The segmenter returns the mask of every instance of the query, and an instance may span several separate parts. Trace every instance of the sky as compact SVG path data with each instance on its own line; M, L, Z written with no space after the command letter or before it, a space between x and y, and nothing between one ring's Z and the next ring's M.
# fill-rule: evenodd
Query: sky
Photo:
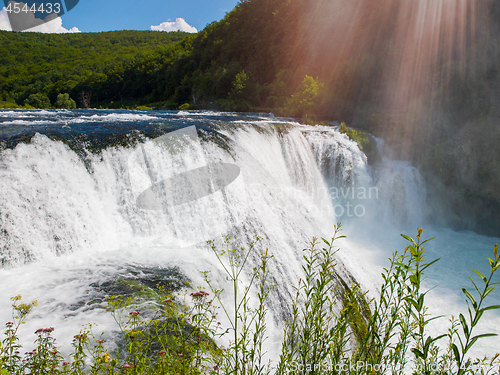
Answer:
M145 30L198 32L203 29L207 24L222 19L226 13L233 9L239 0L144 0L140 2L129 0L79 0L72 10L59 17L27 31L32 31L57 33L66 32L97 32L117 30ZM0 10L0 30L12 30L6 7ZM47 3L53 0L44 0L39 2Z

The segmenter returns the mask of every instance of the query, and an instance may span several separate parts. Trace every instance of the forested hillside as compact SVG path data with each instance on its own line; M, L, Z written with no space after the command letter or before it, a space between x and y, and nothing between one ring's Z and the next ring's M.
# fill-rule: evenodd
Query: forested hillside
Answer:
M132 97L143 99L147 95L154 95L158 87L147 84L157 74L155 70L160 68L176 48L174 45L189 34L181 32L166 33L147 31L120 31L100 33L51 34L31 33L16 33L0 30L0 101L15 102L20 105L27 103L35 107L47 108L55 105L58 93L67 93L81 106L98 106L101 100L109 100ZM124 85L124 80L130 84Z
M69 93L79 107L122 107L128 103L151 104L161 108L191 107L230 110L272 110L277 114L347 122L351 126L367 130L385 139L397 157L411 160L420 167L426 177L431 198L439 202L431 217L447 217L447 223L500 236L500 127L500 3L494 0L474 1L329 0L243 0L222 20L211 24L197 34L167 33L130 31L95 34L44 35L29 33L0 32L0 100L38 106L55 106L59 93Z

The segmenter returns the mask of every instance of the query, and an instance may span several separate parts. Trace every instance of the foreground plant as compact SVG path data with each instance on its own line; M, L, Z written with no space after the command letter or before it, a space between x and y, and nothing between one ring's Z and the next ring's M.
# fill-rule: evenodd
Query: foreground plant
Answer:
M482 338L498 336L497 334L489 333L472 336L472 332L479 322L484 313L489 310L500 309L500 305L493 305L482 307L487 296L495 290L495 285L500 285L500 283L492 283L493 274L500 268L500 257L498 254L498 245L496 244L494 248L494 259L488 258L490 265L490 274L488 278L478 271L473 269L473 272L480 277L484 284L482 291L470 277L469 278L474 287L478 297L477 301L467 289L463 288L462 291L467 298L468 310L468 322L462 313L459 316L459 323L462 329L463 338L455 328L449 332L450 341L457 336L460 346L452 342L451 347L458 370L457 375L465 374L473 364L471 359L467 359L466 355L475 343Z
M436 262L426 260L424 246L429 240L421 240L423 230L419 228L415 239L402 235L408 242L403 254L394 253L389 265L382 273L383 280L378 297L369 301L359 286L347 277L342 278L336 270L336 241L342 238L339 223L331 240L313 240L304 252L303 277L295 287L295 294L292 298L290 319L285 324L281 355L275 369L263 359L265 353L267 302L273 287L269 280L269 262L272 258L267 250L258 254L254 251L258 239L247 249L233 247L227 237L221 250L212 242L208 242L221 265L230 286L230 305L223 303L224 290L214 284L208 271L204 274L209 290L200 289L167 294L161 289L149 294L153 299L110 297L107 303L122 332L121 348L115 353L109 353L101 336L95 337L91 325L73 337L73 353L67 362L61 357L52 334L54 327L36 330L35 349L22 355L17 332L38 302L23 303L20 296L13 297L13 321L6 324L5 336L0 345L0 375L51 374L187 374L230 374L259 375L274 372L278 374L421 374L430 375L499 374L500 354L491 358L469 359L470 349L482 338L496 336L492 333L473 335L485 311L500 309L500 305L487 305L485 301L498 284L491 281L500 267L498 248L494 247L494 257L489 259L490 273L487 277L478 271L473 270L483 283L480 287L471 279L475 291L462 290L468 302L468 314L452 318L449 330L442 335L429 335L427 328L429 323L438 317L430 316L425 305L426 290L422 290L425 271ZM217 316L218 307L222 310L230 325L225 331ZM250 295L257 295L256 304L251 303ZM247 271L251 262L256 266ZM447 345L439 345L446 338Z
M271 258L267 250L258 255L258 267L253 268L248 276L249 280L248 284L244 286L244 291L241 297L239 292L242 281L242 274L253 252L255 245L260 240L257 236L248 249L231 247L230 237L224 237L223 250L219 250L213 241L208 242L227 276L232 286L232 306L225 306L221 299L224 290L214 286L209 277L209 272L203 272L205 280L222 308L232 327L224 333L232 335L232 340L227 348L222 351L222 361L216 366L225 374L238 374L249 375L270 373L270 364L263 363L263 344L267 337L266 332L267 301L272 286L268 281L268 263ZM258 308L251 308L249 304L249 297L256 280L258 280L257 292Z
M299 280L295 295L292 301L292 317L287 323L278 370L278 374L298 374L311 372L317 374L330 373L330 366L326 365L339 363L348 351L349 333L348 329L349 323L353 321L353 304L346 302L343 309L340 304L338 284L335 269L336 263L334 255L338 250L334 249L334 241L346 237L337 235L341 228L339 223L335 228L334 237L329 241L322 239L326 247L318 248L318 242L314 237L309 248L305 250L303 271L305 275L304 279Z

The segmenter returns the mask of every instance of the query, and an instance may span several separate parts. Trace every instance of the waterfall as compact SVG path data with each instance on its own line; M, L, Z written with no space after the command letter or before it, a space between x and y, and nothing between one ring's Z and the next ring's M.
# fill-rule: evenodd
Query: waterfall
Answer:
M4 127L0 134L6 145L0 152L0 288L5 291L0 300L0 320L10 320L10 296L20 293L28 299L40 300L38 311L27 324L26 342L32 342L31 332L42 326L56 326L55 334L65 352L71 350L69 340L85 323L97 322L103 331L117 330L113 320L103 308L104 295L111 293L113 282L119 278L133 278L139 280L191 280L194 286L205 284L199 271L210 270L213 282L223 287L226 282L220 266L204 241L214 239L220 244L223 235L230 235L235 246L247 246L256 235L262 237L256 251L266 249L274 256L270 268L270 279L277 286L270 302L270 345L276 349L289 308L292 289L302 275L302 251L314 237L330 238L335 223L340 220L345 224L348 240L340 240L337 271L342 278L353 277L367 289L375 291L382 259L386 258L380 244L399 250L404 242L389 240L402 228L410 228L409 235L423 223L425 211L425 186L416 168L407 163L385 159L371 167L357 144L332 127L301 125L284 119L216 113L158 112L153 115L91 111L52 111L16 113L0 112ZM252 268L259 260L255 251L249 261ZM26 134L30 134L31 141L25 143ZM82 132L87 137L79 141Z
M210 270L214 282L224 285L224 275L214 256L205 244L206 240L215 239L220 242L222 235L230 235L235 245L246 246L256 234L262 238L259 249L269 248L274 257L269 278L277 287L271 301L272 323L281 327L288 310L292 289L302 274L302 252L313 236L329 238L336 220L330 200L319 193L327 188L308 141L295 124L249 121L236 123L219 123L216 132L204 127L197 127L197 139L187 136L181 149L166 148L164 143L146 139L138 144L106 146L98 152L77 152L66 142L37 133L29 143L21 143L1 151L0 252L3 265L1 287L8 292L2 302L2 318L8 319L8 295L20 293L40 302L40 316L29 324L57 324L49 319L56 316L63 331L78 330L78 325L89 319L99 321L105 328L113 325L102 310L103 287L119 277L126 277L145 269L177 269L196 285L204 284L199 271ZM173 177L207 166L236 165L239 169L238 176L225 187L193 200L155 210L142 208L138 203L139 197L153 185L162 181L177 181ZM256 252L251 258L249 267L255 266L259 259ZM339 264L339 273L348 275L348 270ZM174 188L186 189L185 185Z

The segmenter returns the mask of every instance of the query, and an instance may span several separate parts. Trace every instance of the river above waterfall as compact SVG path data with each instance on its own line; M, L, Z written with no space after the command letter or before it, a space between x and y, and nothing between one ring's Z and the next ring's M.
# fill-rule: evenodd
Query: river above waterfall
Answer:
M277 349L293 286L301 276L302 252L313 236L330 238L334 224L341 220L347 238L339 241L338 270L341 275L352 276L375 296L382 271L393 251L404 251L405 241L398 234L414 235L418 228L424 228L424 238L437 237L428 244L428 258L442 258L428 273L426 286L434 288L427 298L431 313L448 315L466 311L461 287L470 288L471 267L487 273L487 259L499 239L427 225L425 184L416 168L405 162L385 159L371 166L356 144L334 126L309 126L267 114L247 114L212 112L76 110L1 110L0 115L0 288L4 291L0 297L0 322L11 320L10 297L19 294L28 300L38 300L39 304L21 334L24 342L32 342L36 328L53 326L62 352L70 352L72 337L87 323L98 323L98 331L116 332L116 324L104 305L104 296L118 292L116 280L130 280L176 287L189 278L195 286L205 284L199 271L210 270L214 282L224 285L224 274L204 241L230 235L237 246L246 246L257 235L262 238L258 245L274 254L271 277L278 290L271 303L270 352ZM500 339L492 338L479 343L476 354L491 353L500 349ZM500 315L491 312L479 330L499 332ZM207 179L206 170L217 171L219 184ZM491 302L499 301L499 294L492 293ZM434 329L448 327L443 320ZM160 190L171 195L154 195ZM252 265L259 260L255 254Z

